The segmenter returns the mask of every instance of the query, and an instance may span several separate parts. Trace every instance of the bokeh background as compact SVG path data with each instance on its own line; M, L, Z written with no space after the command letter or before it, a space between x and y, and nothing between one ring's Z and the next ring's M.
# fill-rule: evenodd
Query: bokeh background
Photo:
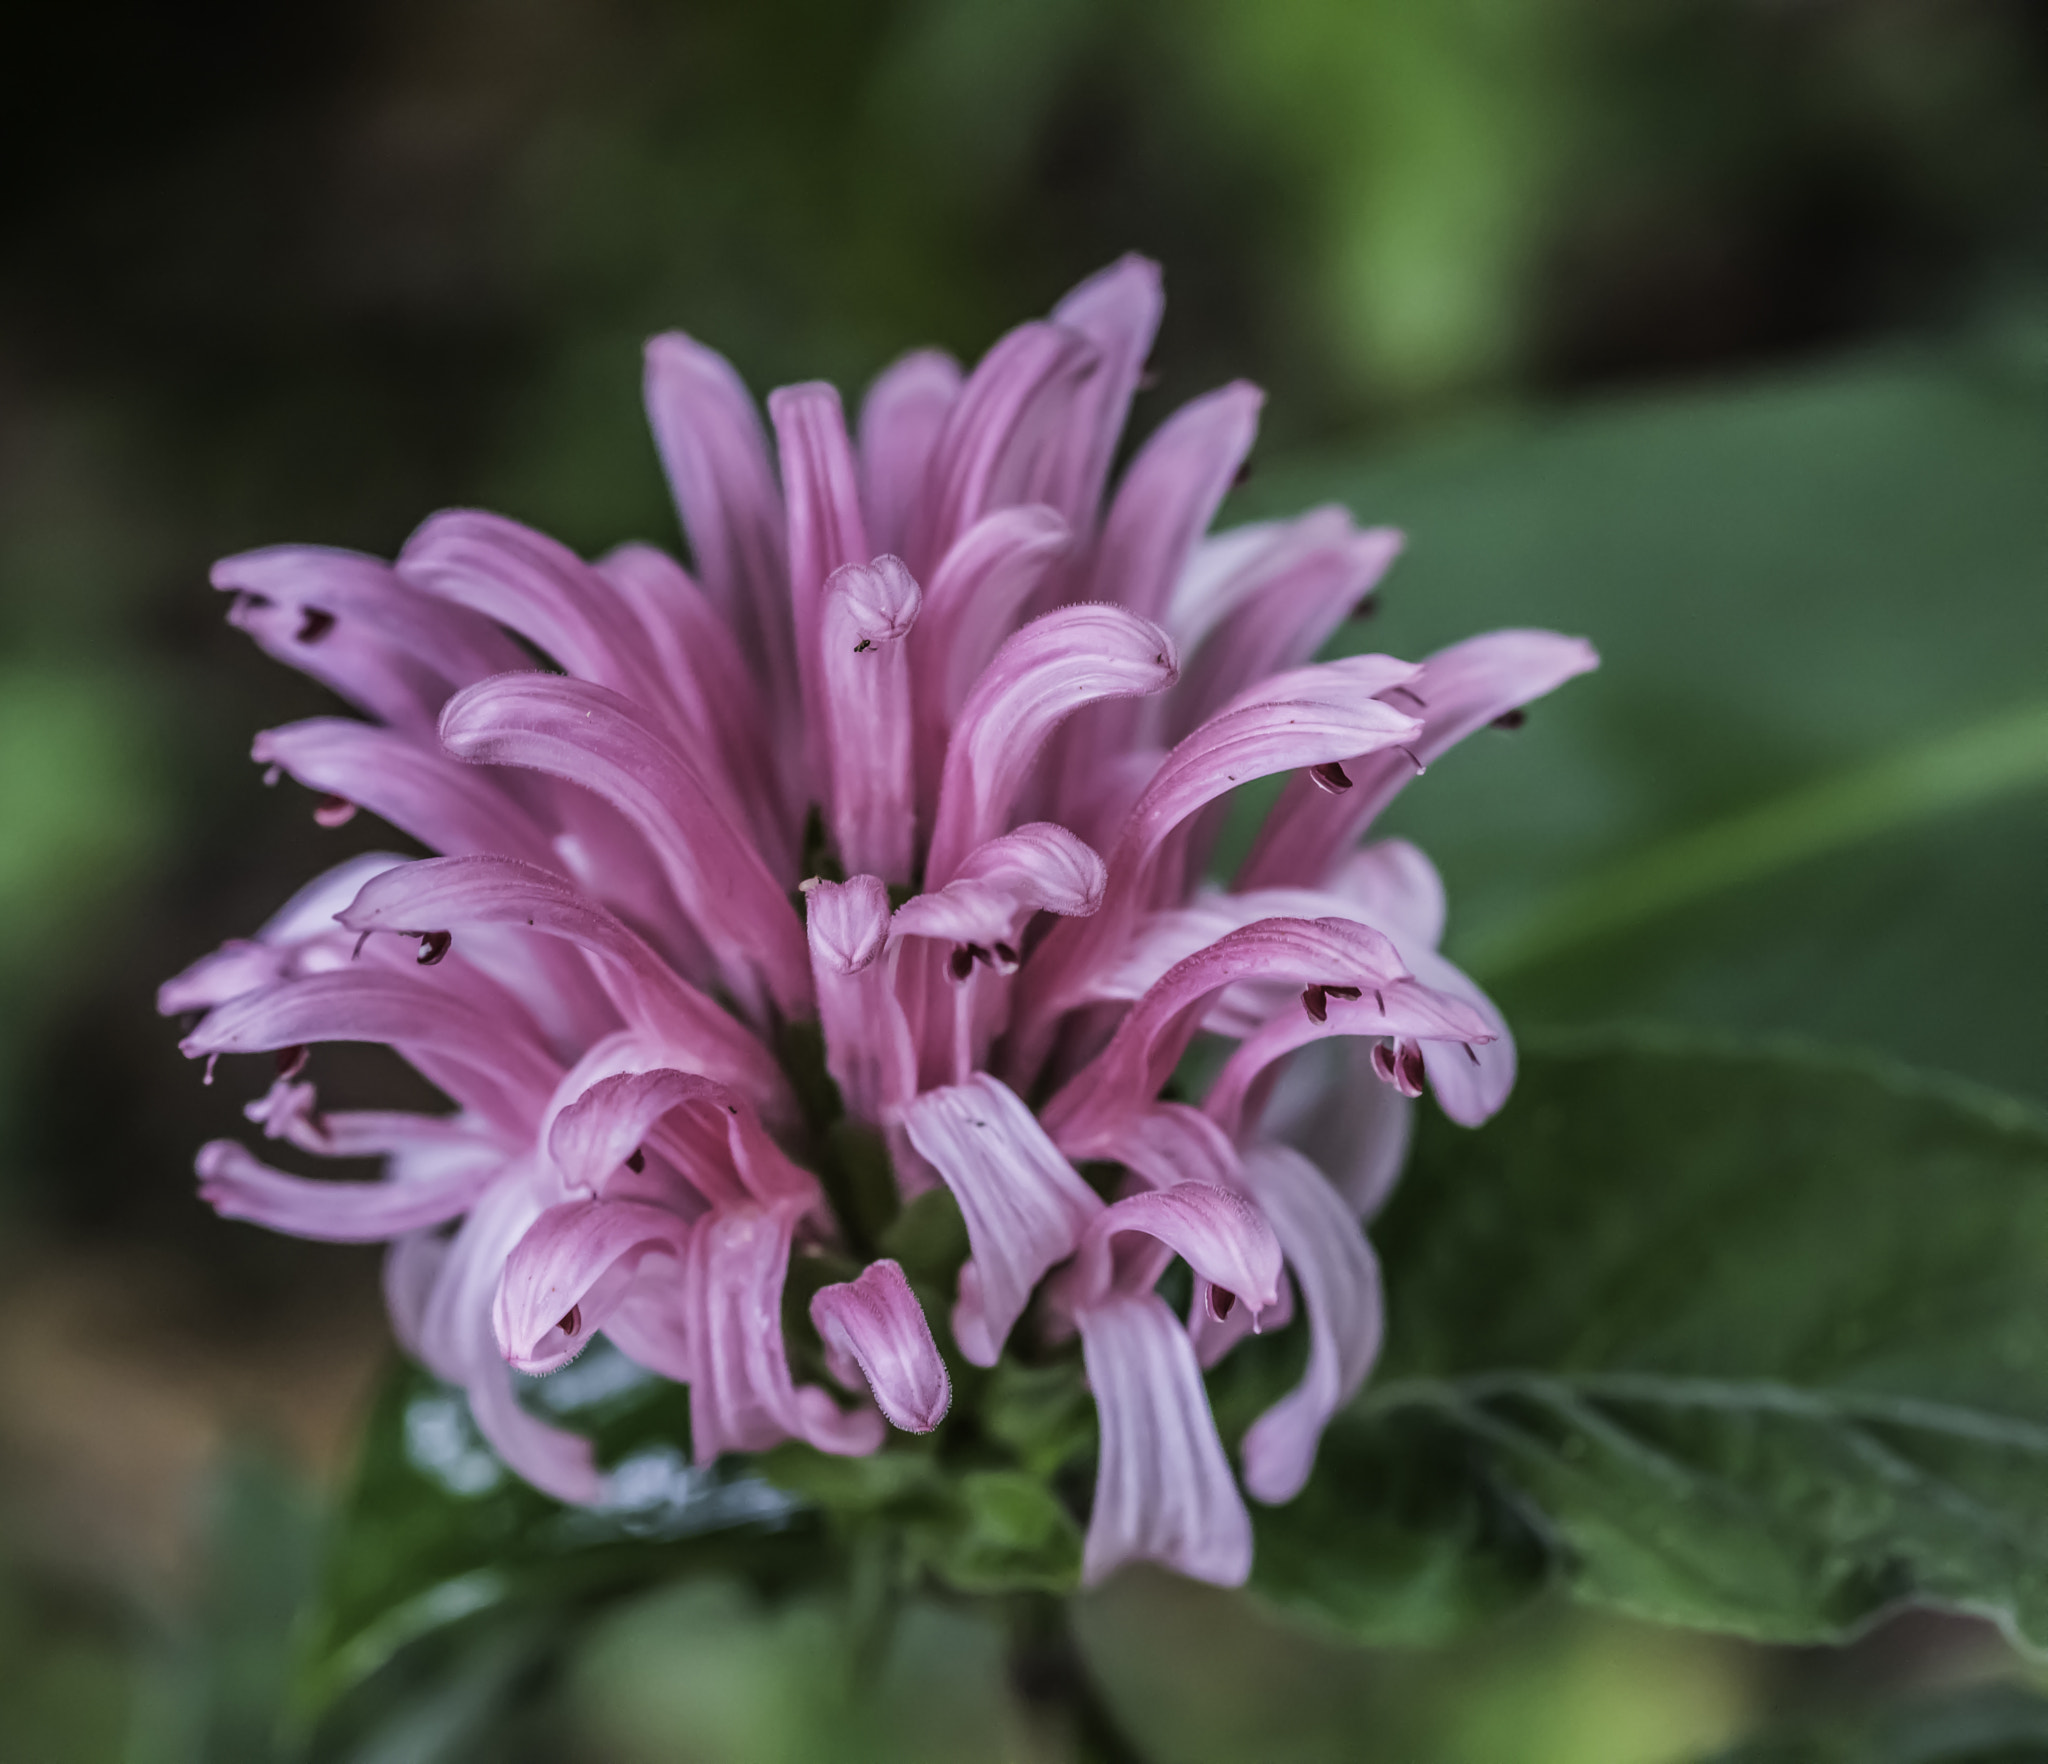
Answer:
M2048 1098L2048 800L2048 13L2031 0L616 0L307 0L293 7L129 2L13 10L0 101L0 1332L0 1764L265 1759L294 1606L385 1343L372 1253L289 1243L212 1219L192 1198L191 1149L237 1124L241 1077L205 1089L152 1012L157 980L267 915L306 874L390 834L319 831L291 785L267 792L245 756L253 730L331 706L225 629L204 571L219 554L288 538L392 552L427 511L483 503L592 549L675 531L636 403L641 339L678 324L724 348L756 387L825 375L851 391L913 342L967 355L1127 248L1162 259L1171 303L1139 431L1188 394L1245 374L1272 394L1242 515L1334 496L1410 532L1379 623L1347 640L1415 652L1490 622L1550 622L1593 635L1609 666L1516 737L1486 738L1403 809L1452 882L1455 944L1523 1023L1646 1015L1831 1038ZM1845 1652L1780 1653L1540 1609L1441 1656L1371 1655L1289 1632L1237 1600L1137 1577L1090 1602L1083 1628L1116 1702L1158 1757L1678 1764L1787 1711L1829 1720L1897 1687L2024 1671L1989 1632L1958 1619L1906 1618ZM486 1660L375 1758L654 1761L1031 1755L1003 1701L994 1635L958 1612L913 1611L888 1665L891 1740L818 1690L826 1614L760 1613L717 1585L664 1594L607 1621L539 1688ZM485 1717L530 1690L516 1744ZM385 1082L367 1058L327 1088Z

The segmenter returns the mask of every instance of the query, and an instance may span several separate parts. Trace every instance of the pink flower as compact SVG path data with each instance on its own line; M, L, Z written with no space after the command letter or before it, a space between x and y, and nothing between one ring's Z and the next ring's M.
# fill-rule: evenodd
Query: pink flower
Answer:
M1155 266L1126 258L999 342L970 375L940 354L909 355L870 389L853 439L830 386L785 387L768 400L773 446L733 369L680 333L648 346L647 405L696 563L630 545L591 563L511 520L463 510L430 518L394 563L312 547L262 550L217 565L237 625L365 712L265 732L255 757L320 794L323 823L367 810L442 856L354 858L309 886L251 941L231 943L163 987L164 1011L205 1013L181 1045L193 1057L275 1050L280 1069L250 1120L305 1153L385 1159L378 1181L308 1181L223 1140L200 1152L201 1193L222 1213L312 1238L389 1242L389 1303L402 1340L437 1374L466 1387L479 1426L522 1476L568 1501L601 1493L589 1445L526 1412L509 1371L550 1372L601 1332L641 1366L690 1385L696 1459L791 1440L856 1455L942 1421L952 1383L916 1293L891 1260L818 1292L810 1310L839 1392L795 1381L779 1319L792 1250L839 1256L855 1241L810 1167L818 1140L781 1058L790 1025L815 1018L844 1112L884 1137L903 1198L942 1184L956 1197L971 1245L947 1322L965 1360L992 1366L1015 1330L1078 1338L1103 1430L1085 1573L1146 1557L1223 1584L1249 1572L1252 1532L1200 1376L1250 1330L1303 1312L1311 1346L1305 1377L1243 1440L1243 1486L1269 1503L1301 1489L1325 1422L1367 1377L1381 1333L1377 1271L1361 1225L1399 1169L1411 1099L1427 1084L1457 1121L1485 1120L1513 1083L1513 1044L1491 1003L1437 952L1444 907L1435 871L1412 845L1358 845L1379 809L1448 745L1595 664L1584 642L1529 630L1479 637L1423 661L1310 659L1392 562L1399 540L1333 509L1204 536L1252 443L1260 395L1236 384L1182 409L1139 449L1105 506L1109 466L1162 306ZM314 1042L387 1043L453 1101L448 1115L323 1111L304 1069ZM1227 888L1204 882L1223 797L1273 773L1292 778L1250 859ZM1161 1094L1199 1031L1238 1043L1198 1107ZM1185 1320L1154 1289L1176 1258L1194 1278ZM1120 1167L1108 1199L1078 1166Z

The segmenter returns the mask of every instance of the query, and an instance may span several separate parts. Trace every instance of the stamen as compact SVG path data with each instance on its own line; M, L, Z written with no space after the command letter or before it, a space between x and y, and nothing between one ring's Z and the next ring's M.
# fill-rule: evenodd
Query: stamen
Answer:
M874 646L871 639L863 637L855 644L853 653L858 654L866 652Z
M1475 1050L1471 1044L1463 1043L1463 1048L1472 1064L1478 1066L1480 1062Z
M1382 989L1374 988L1374 996L1377 1010L1384 1016L1386 1009Z
M335 615L325 610L307 606L303 611L301 624L296 634L296 641L309 645L319 642L330 633L336 623Z
M1239 465L1232 479L1232 488L1240 488L1250 481L1253 474L1253 466L1252 461L1248 458Z
M283 771L281 765L273 764L266 768L262 778L263 784L267 787L274 787L282 779Z
M1412 701L1417 707L1426 711L1428 707L1427 702L1422 696L1405 686L1396 686L1387 689L1383 697L1398 694Z
M1361 995L1361 990L1358 986L1325 984L1322 989L1328 997L1349 1001L1357 1001Z
M1237 1303L1237 1296L1233 1291L1212 1285L1208 1287L1207 1308L1210 1316L1217 1322L1226 1321Z
M215 1072L220 1055L217 1051L208 1056L202 1077L202 1084L210 1086L215 1082Z
M1020 964L1020 955L1013 946L1005 942L998 942L992 947L989 964L996 973L1007 975L1015 973Z
M1141 371L1136 383L1135 390L1142 393L1155 389L1160 384L1160 376L1154 369L1148 368Z
M578 1333L581 1324L580 1305L572 1304L568 1312L559 1320L558 1327L567 1335L573 1336Z
M1409 758L1417 776L1423 775L1426 770L1425 764L1412 749L1404 745L1397 745L1396 750L1402 753Z
M948 973L954 981L964 983L971 975L974 964L974 946L964 944L953 947L948 962Z
M452 945L452 932L444 929L420 933L420 948L416 958L417 965L428 966L437 965L446 957Z
M644 1173L646 1166L646 1159L644 1147L637 1147L624 1161L625 1167L636 1175Z
M357 939L351 953L351 961L358 959L371 934L367 929Z
M1383 1041L1374 1043L1371 1052L1371 1063L1376 1076L1383 1082L1394 1083L1396 1075L1394 1055L1390 1045Z
M1352 788L1353 783L1341 764L1333 761L1309 767L1309 778L1319 788L1328 794L1341 794Z
M324 828L335 829L347 824L357 814L357 805L342 796L329 793L322 796L315 808L313 817L316 823Z
M1524 709L1517 707L1507 711L1492 720L1492 727L1510 731L1520 729L1526 723L1527 715Z
M280 1079L295 1079L305 1068L310 1057L310 1048L302 1044L280 1049L276 1055L276 1072Z
M1355 620L1366 620L1374 617L1380 609L1376 592L1367 594L1353 607L1349 616Z
M1301 994L1301 1001L1308 1016L1314 1023L1321 1024L1327 1022L1327 1000L1325 988L1314 984L1304 988Z

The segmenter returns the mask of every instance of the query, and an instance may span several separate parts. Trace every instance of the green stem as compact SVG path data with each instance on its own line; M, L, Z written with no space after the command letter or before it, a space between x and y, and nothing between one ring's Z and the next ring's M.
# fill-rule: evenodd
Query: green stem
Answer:
M1088 1669L1071 1627L1069 1605L1051 1595L1020 1595L1011 1606L1009 1682L1045 1756L1086 1764L1145 1764L1144 1756L1119 1723Z

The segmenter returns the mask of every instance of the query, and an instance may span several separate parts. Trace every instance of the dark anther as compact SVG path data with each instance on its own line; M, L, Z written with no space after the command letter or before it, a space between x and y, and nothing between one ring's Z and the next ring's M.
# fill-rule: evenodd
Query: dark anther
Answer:
M871 639L861 638L854 647L854 654L861 654L874 647Z
M1148 368L1141 372L1136 383L1135 391L1146 392L1156 388L1160 382L1160 378L1157 372Z
M420 946L416 959L419 966L434 966L444 959L452 945L452 932L445 930L434 930L420 934Z
M1425 764L1412 749L1404 745L1399 745L1396 749L1409 758L1417 776L1422 775L1426 770Z
M268 608L273 604L267 596L245 590L236 592L232 610L236 615L246 611L260 611Z
M572 1305L569 1310L559 1321L558 1327L567 1335L573 1336L578 1333L581 1324L580 1305Z
M1361 997L1361 990L1358 986L1342 985L1326 985L1322 988L1328 997L1349 1001L1355 1001Z
M1367 594L1353 608L1349 617L1355 620L1365 620L1374 617L1379 609L1377 594Z
M956 945L949 956L948 971L953 980L964 983L971 975L975 959L973 945Z
M286 1079L296 1078L305 1068L310 1056L309 1046L299 1044L278 1050L276 1056L276 1071L279 1078Z
M329 634L336 622L334 615L323 609L309 607L302 609L302 622L295 636L298 642L306 644L317 643Z
M624 1161L625 1167L635 1174L644 1173L646 1166L646 1158L643 1146L634 1150Z
M1005 942L998 942L992 947L990 965L998 973L1007 975L1015 972L1019 966L1020 958L1016 948Z
M1309 767L1309 777L1314 785L1328 794L1341 794L1352 788L1353 782L1339 762L1332 761Z
M1383 993L1380 989L1376 988L1374 992L1376 1007L1380 1014L1384 1015L1386 1010Z
M1218 1322L1226 1320L1236 1305L1237 1295L1229 1290L1211 1285L1208 1291L1207 1308L1211 1317Z
M1398 694L1412 701L1417 707L1426 711L1428 707L1427 702L1421 695L1404 686L1396 686L1388 689L1384 696L1390 696Z
M1480 1064L1479 1057L1470 1043L1462 1044L1469 1060L1476 1066Z
M1370 1059L1376 1075L1384 1082L1393 1083L1395 1076L1395 1056L1392 1047L1383 1041L1373 1044Z
M1308 1016L1314 1023L1321 1024L1327 1022L1327 997L1325 988L1314 984L1304 988L1301 994L1301 1001Z
M1512 708L1491 721L1493 727L1510 731L1519 729L1524 725L1527 719L1526 711L1520 708Z
M367 929L359 935L352 949L350 961L358 959L371 934Z
M1247 458L1237 469L1232 480L1232 488L1242 487L1249 481L1253 473L1252 462Z
M338 828L348 823L357 812L357 805L345 797L329 793L322 796L316 805L313 817L316 823L324 828Z

